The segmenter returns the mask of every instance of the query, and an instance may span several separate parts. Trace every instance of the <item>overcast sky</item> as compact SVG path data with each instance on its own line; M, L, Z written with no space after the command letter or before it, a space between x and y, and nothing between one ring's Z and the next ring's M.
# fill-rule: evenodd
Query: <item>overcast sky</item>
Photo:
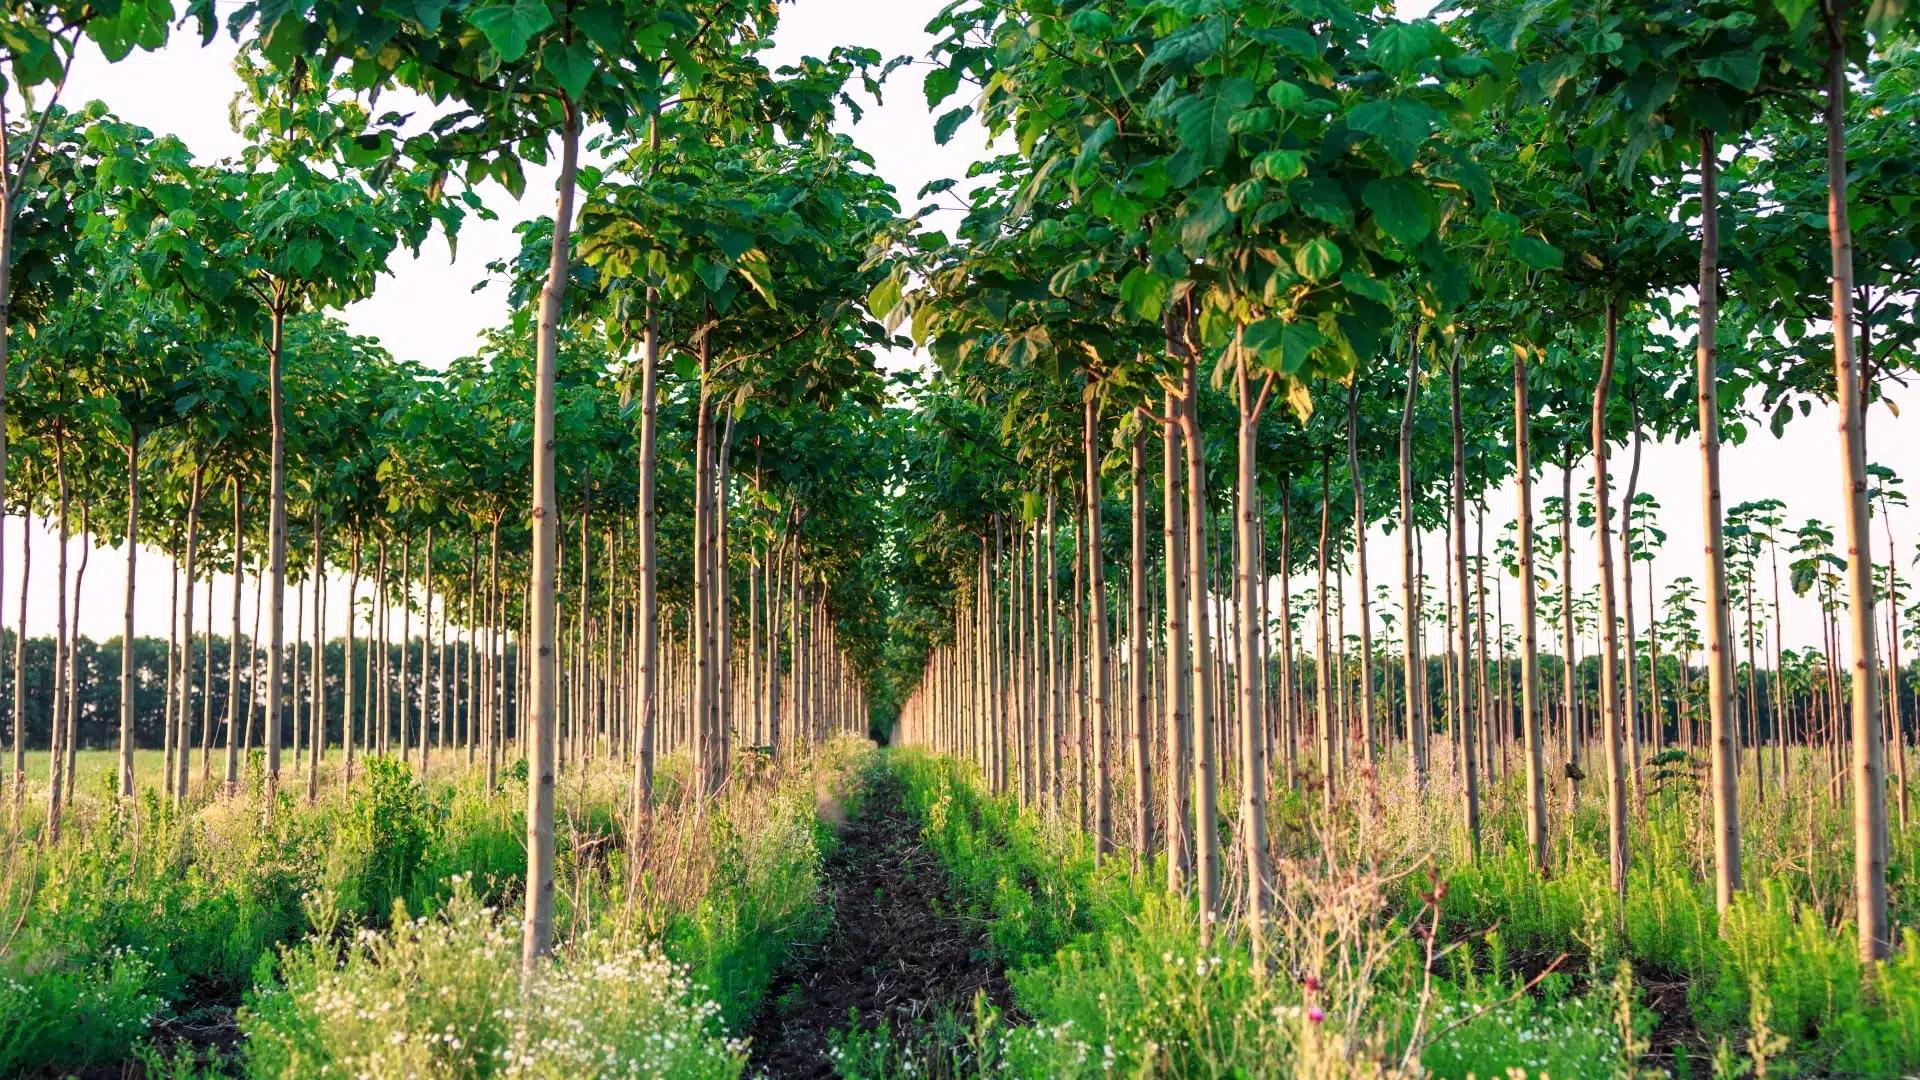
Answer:
M501 220L466 222L455 259L437 235L417 259L399 256L373 296L343 313L352 330L379 338L393 354L438 367L472 349L482 329L501 321L504 292L496 287L474 292L487 263L516 250L513 224L552 209L552 171L531 170L525 198L516 203L498 189L483 192ZM64 99L69 105L100 98L117 114L159 132L180 135L204 161L235 155L242 143L228 125L229 106L239 86L229 67L234 49L224 36L203 50L188 27L173 46L109 65L90 48L77 61ZM1833 415L1817 411L1777 441L1764 437L1724 452L1725 505L1768 496L1786 500L1791 524L1811 516L1838 525L1840 456ZM932 179L960 176L984 147L984 134L970 123L946 146L936 146L920 85L925 66L900 70L853 132L911 211L918 188ZM836 44L861 44L891 55L923 56L932 39L922 29L945 0L802 0L784 7L773 62L826 52ZM1655 568L1662 583L1678 574L1700 575L1701 531L1696 449L1689 444L1649 446L1640 483L1665 507L1660 523L1671 536ZM1893 395L1901 416L1880 404L1871 416L1872 457L1920 483L1920 395L1905 389ZM119 634L124 562L111 547L93 552L78 622L82 632L99 639ZM52 629L55 543L35 526L29 631L44 634ZM138 632L165 635L169 578L165 559L149 556L140 561ZM7 521L4 591L0 596L5 625L16 625L19 581L19 522ZM1381 537L1370 544L1374 581L1398 584L1398 541ZM1910 510L1894 519L1898 561L1909 570L1914 556L1916 512ZM1818 632L1808 605L1789 609L1789 639L1814 640ZM1489 500L1499 518L1488 522L1488 550L1513 506L1511 491L1503 490ZM1593 580L1590 545L1576 541L1576 586L1586 588ZM215 628L229 620L226 585L215 583ZM330 633L337 633L345 588L331 587ZM1550 470L1537 485L1539 496L1558 491L1559 476ZM1435 537L1426 563L1437 580L1442 556ZM1875 521L1875 559L1885 561L1884 535ZM1507 609L1513 611L1515 591L1508 582ZM250 587L244 613L252 615Z

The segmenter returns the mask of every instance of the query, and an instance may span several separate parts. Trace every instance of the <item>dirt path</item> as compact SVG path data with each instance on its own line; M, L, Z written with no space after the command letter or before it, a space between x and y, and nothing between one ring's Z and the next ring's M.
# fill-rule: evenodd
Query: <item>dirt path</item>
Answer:
M781 1079L835 1076L830 1039L856 1023L862 1032L886 1026L894 1046L908 1046L915 1055L950 1052L938 1044L951 1038L951 1016L968 1026L977 992L1005 1011L1011 995L1002 969L979 926L955 915L944 868L918 840L918 826L902 805L899 781L889 770L876 770L858 811L842 830L840 844L824 867L833 920L821 942L791 955L771 994L769 1005L753 1029L750 1074Z

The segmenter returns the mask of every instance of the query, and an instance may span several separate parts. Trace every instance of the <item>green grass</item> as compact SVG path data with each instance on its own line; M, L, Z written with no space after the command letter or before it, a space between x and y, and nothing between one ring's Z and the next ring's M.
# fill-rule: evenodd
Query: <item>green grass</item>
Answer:
M1020 1076L1137 1076L1362 1075L1503 1076L1511 1068L1559 1077L1653 1074L1907 1076L1920 1069L1920 941L1910 933L1890 963L1868 970L1858 960L1843 886L1851 855L1842 808L1775 800L1748 813L1747 886L1723 924L1716 914L1700 833L1704 816L1693 794L1654 802L1633 824L1634 865L1625 909L1612 900L1596 791L1586 792L1571 829L1558 825L1554 873L1536 873L1521 841L1517 780L1489 786L1482 858L1468 862L1457 832L1457 795L1439 775L1424 795L1388 764L1378 811L1345 804L1333 829L1321 828L1290 791L1275 797L1275 901L1262 964L1256 965L1238 922L1202 931L1193 902L1166 892L1164 863L1136 869L1126 852L1097 864L1081 829L984 791L973 767L909 750L891 755L923 832L1007 961L1024 1025L995 1022L980 1036L1005 1074ZM1667 998L1661 1046L1652 1047L1658 1017L1642 998L1649 980L1684 987L1684 1005ZM1907 879L1920 835L1896 834L1891 872L1896 892ZM1229 908L1240 884L1232 847L1223 848Z
M118 750L89 749L77 751L75 757L75 787L95 791L102 785L111 783L117 777ZM136 749L134 756L135 782L136 789L147 786L159 786L163 781L164 751L155 749ZM49 774L49 752L45 750L27 750L24 755L25 774L29 785L44 785ZM10 775L11 759L9 750L3 770ZM198 761L197 753L192 765L193 775L197 778ZM217 750L215 767L219 769L219 754Z
M545 1072L519 1073L472 1065L434 1075L569 1075L574 1052L633 1063L668 1045L689 1056L659 1058L687 1075L737 1075L741 1048L727 1040L759 1009L788 946L820 930L819 859L831 836L817 813L826 792L846 800L863 760L850 746L833 746L784 775L739 779L702 815L680 802L677 763L663 763L651 833L638 852L626 846L627 768L617 763L562 777L557 796L556 962L541 984L542 1011L518 1013L518 925L524 867L524 782L508 769L498 791L449 765L422 779L398 761L371 758L348 790L328 782L315 803L285 789L268 805L256 759L237 794L194 793L184 809L163 802L151 788L130 802L111 797L112 754L98 755L97 787L81 786L57 843L43 843L43 821L32 813L1 851L0 918L13 931L0 948L0 1075L119 1069L137 1060L166 1075L193 1076L215 1067L269 1078L355 1073L382 1040L398 1033L422 1062L446 1052L445 1025L551 1064ZM237 1007L248 1038L242 1058L224 1064L181 1057L149 1040L171 1018ZM567 1031L592 1033L563 1054L552 1045Z

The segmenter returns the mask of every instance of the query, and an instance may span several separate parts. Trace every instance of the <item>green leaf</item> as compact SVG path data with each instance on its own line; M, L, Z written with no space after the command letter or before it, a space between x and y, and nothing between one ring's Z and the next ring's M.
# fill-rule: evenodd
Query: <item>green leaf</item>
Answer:
M1133 268L1121 281L1119 293L1122 301L1143 322L1154 322L1158 320L1168 298L1171 282L1167 277L1143 266Z
M1300 150L1279 149L1264 152L1254 161L1254 174L1284 183L1305 174L1305 152Z
M947 143L956 129L971 116L973 111L970 106L962 106L941 115L935 123L934 132L936 143L943 145Z
M1343 257L1337 245L1328 237L1317 237L1298 246L1294 251L1293 260L1295 270L1302 277L1312 282L1320 282L1338 273L1343 262Z
M1348 270L1341 273L1339 280L1344 289L1350 292L1384 306L1390 306L1392 298L1390 289L1385 283L1370 275L1356 270Z
M1700 71L1703 75L1721 80L1743 91L1751 93L1757 88L1761 72L1762 56L1756 51L1736 51L1709 58L1701 62Z
M923 84L923 90L929 107L936 106L957 90L960 82L961 74L957 68L947 67L938 67L928 73Z
M509 3L495 4L477 8L468 13L468 22L481 32L501 61L510 62L517 61L525 55L531 38L551 26L553 21L551 12L544 0L509 0Z
M1435 25L1424 20L1400 21L1388 19L1372 33L1367 50L1368 59L1387 72L1403 77L1415 73L1424 62L1438 55L1445 41L1442 31Z
M579 101L595 69L590 49L585 43L577 41L565 43L556 40L548 43L541 49L541 65L570 100Z
M1230 121L1234 114L1253 100L1254 86L1248 79L1235 77L1223 80L1208 89L1177 100L1171 108L1176 139L1203 167L1212 167L1224 161L1231 147Z
M1562 254L1545 241L1530 235L1520 234L1511 238L1509 244L1516 257L1529 267L1542 270L1558 268L1562 263Z
M1433 211L1430 197L1419 184L1405 178L1385 178L1368 181L1363 191L1362 200L1373 213L1375 224L1400 244L1411 247L1427 237L1433 229Z
M1219 188L1206 188L1197 191L1185 201L1180 210L1180 234L1182 248L1191 256L1197 257L1204 252L1208 241L1232 220Z
M1297 84L1283 80L1277 80L1269 86L1267 97L1270 104L1284 111L1296 113L1307 99L1307 92Z
M1439 116L1436 111L1422 102L1401 98L1362 102L1347 113L1347 121L1350 126L1374 137L1388 153L1403 167L1410 167L1417 156L1421 146L1431 134Z
M1310 324L1270 318L1261 320L1245 328L1241 337L1242 345L1253 353L1258 367L1281 374L1291 375L1300 371L1326 338Z

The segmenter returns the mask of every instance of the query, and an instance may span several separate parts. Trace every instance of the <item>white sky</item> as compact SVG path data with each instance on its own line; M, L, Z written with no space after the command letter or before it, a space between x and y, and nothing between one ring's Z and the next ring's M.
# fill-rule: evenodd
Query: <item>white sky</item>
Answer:
M484 193L501 220L466 222L453 260L442 237L431 239L418 260L400 256L373 297L345 310L352 329L379 338L394 354L438 366L472 349L481 330L500 321L504 294L496 287L474 292L488 262L515 251L514 223L551 211L552 171L531 170L525 198L517 204L497 189ZM183 138L203 160L236 154L242 142L228 127L228 106L239 86L230 69L233 48L224 36L203 50L188 27L169 48L109 66L95 51L82 52L63 100L72 106L97 97L124 118ZM1818 411L1776 441L1761 435L1724 453L1723 491L1726 505L1769 496L1786 500L1791 525L1811 516L1838 525L1840 454L1832 416ZM872 107L854 133L911 211L920 185L935 178L960 176L984 146L984 134L970 122L946 147L936 146L920 85L923 66L896 72L882 104ZM785 7L773 62L824 53L837 43L869 45L888 55L924 55L931 40L922 29L944 0L801 0ZM1680 574L1700 575L1697 454L1690 443L1648 446L1640 482L1664 507L1660 522L1670 538L1654 569L1662 583ZM1907 477L1920 499L1920 392L1896 393L1903 417L1877 406L1871 420L1872 457ZM109 547L93 552L78 626L96 639L119 634L125 562ZM137 631L164 636L167 630L168 566L163 558L148 554L139 561ZM55 542L35 526L29 632L49 633L53 624ZM16 624L19 589L19 521L9 519L0 607L6 626ZM1373 581L1398 584L1398 540L1382 536L1370 543ZM1910 567L1920 514L1911 509L1894 520L1902 569ZM1810 603L1789 607L1789 641L1818 637ZM1583 590L1594 580L1590 544L1576 537L1576 585ZM1510 489L1489 500L1500 519L1488 522L1488 553L1513 504ZM214 619L220 633L229 621L228 586L215 582ZM345 587L330 586L330 634L339 631ZM1436 594L1442 555L1437 536L1426 552ZM1537 482L1537 498L1558 492L1558 474L1550 471ZM1875 557L1885 559L1881 523L1875 521ZM1616 487L1624 482L1625 454L1616 452ZM1508 581L1507 610L1514 610L1516 591ZM244 610L251 624L251 585Z

